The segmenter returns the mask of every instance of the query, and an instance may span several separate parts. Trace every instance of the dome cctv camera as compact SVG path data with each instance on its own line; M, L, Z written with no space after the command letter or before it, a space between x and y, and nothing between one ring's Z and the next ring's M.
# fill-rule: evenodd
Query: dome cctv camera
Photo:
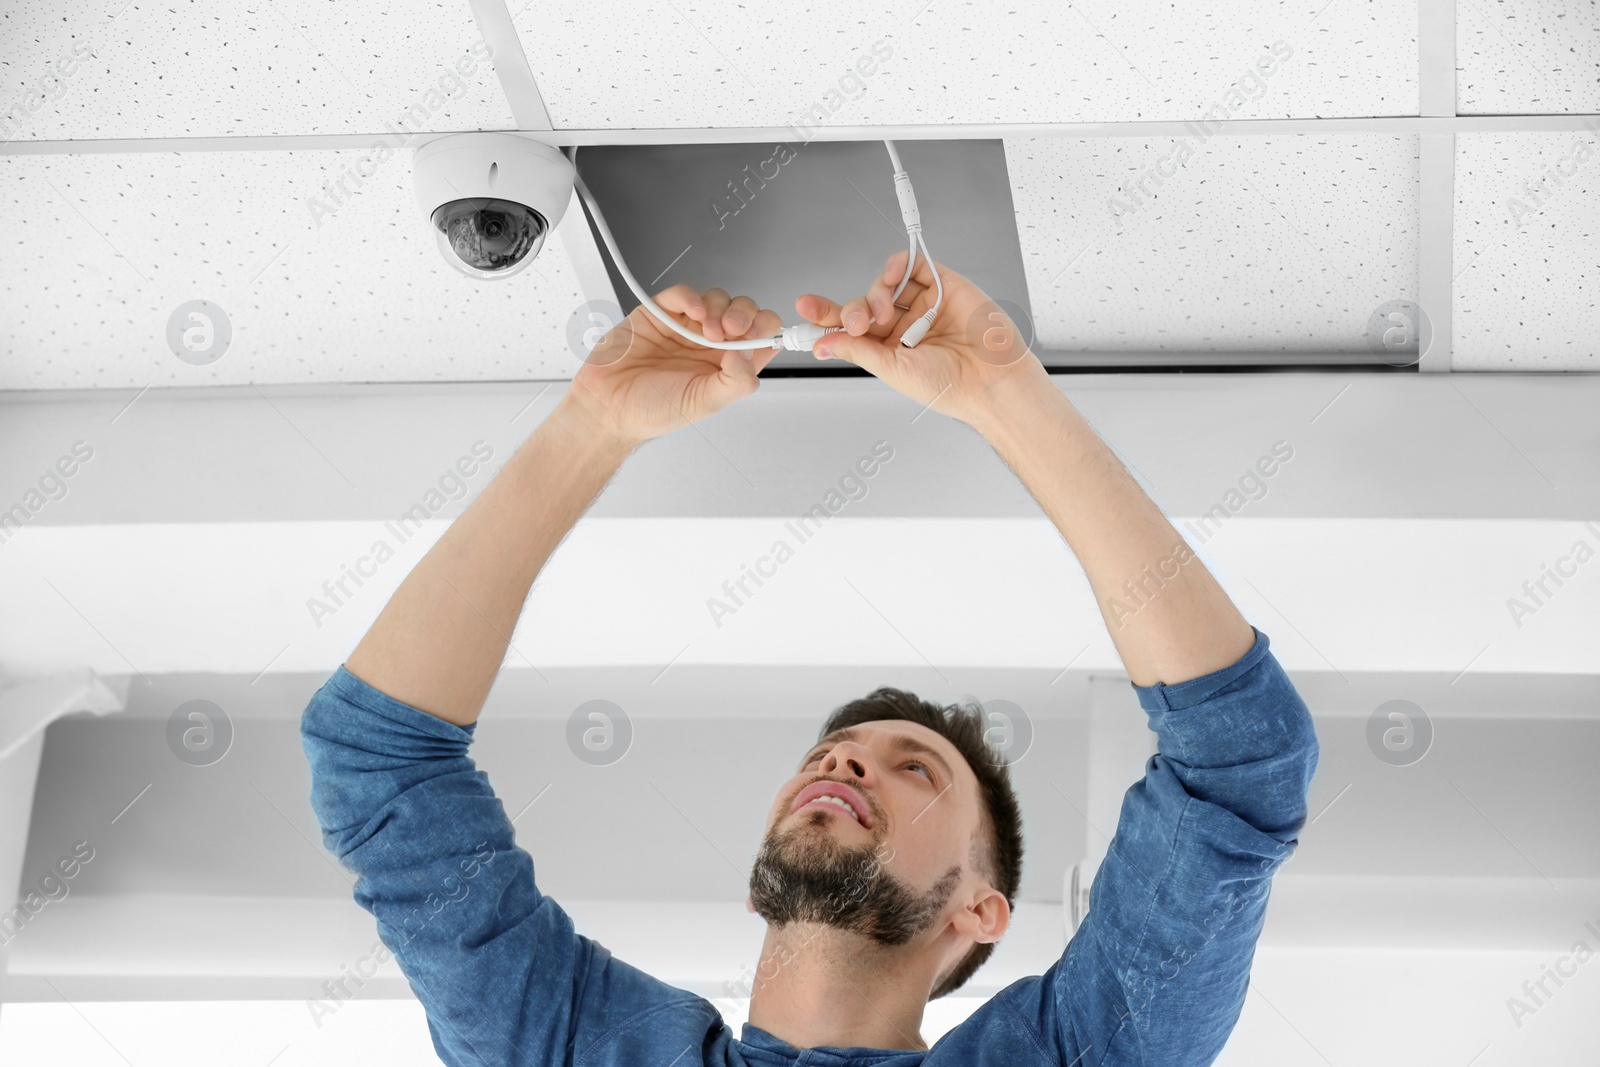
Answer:
M566 156L554 146L514 133L486 132L446 135L417 147L412 161L416 200L445 258L462 273L478 279L505 278L520 271L537 256L549 231L559 223L573 196L574 168Z

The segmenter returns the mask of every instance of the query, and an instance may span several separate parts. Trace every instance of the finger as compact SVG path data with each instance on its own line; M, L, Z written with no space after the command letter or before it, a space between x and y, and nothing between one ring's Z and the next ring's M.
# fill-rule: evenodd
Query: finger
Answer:
M893 292L904 273L910 249L892 254L886 262L885 271L872 283L867 294L840 305L817 294L806 294L796 301L796 311L810 321L827 326L841 326L852 336L884 337L896 330L900 322L916 305L917 299L934 285L932 270L923 255L919 257L911 279L895 300Z
M702 334L710 341L722 341L726 339L726 332L722 325L724 315L731 302L729 294L723 288L711 288L701 294L706 311L702 324Z
M846 302L841 311L841 322L847 333L853 336L860 336L868 332L874 325L873 309L868 305L865 297L858 297Z
M809 321L823 326L844 327L850 315L860 312L860 319L854 321L856 336L874 328L870 320L870 312L861 297L843 306L818 294L805 294L796 300L795 308L798 313ZM884 331L876 330L880 335Z
M682 315L695 320L703 319L705 310L700 294L689 285L680 283L658 293L653 299L665 311Z
M885 339L872 336L854 336L847 333L829 335L819 341L813 351L817 359L836 359L856 365L876 376L880 376L884 370L890 346Z
M760 309L755 316L754 322L749 329L742 334L742 338L765 337L776 336L783 327L783 322L778 313L770 309ZM763 351L757 348L756 353Z
M805 294L795 300L795 311L808 321L820 325L834 327L843 325L841 315L842 309L840 305L825 297L818 294Z
M906 262L910 254L908 250L890 255L884 272L870 286L866 299L875 323L893 326L898 316L906 313L915 306L916 299L932 285L931 267L927 275L928 284L922 284L917 277L926 259L919 255L917 267L913 272L913 276L895 298L894 292L905 272Z
M743 338L752 327L761 309L751 297L741 295L732 299L722 317L722 325L727 336L734 338Z
M911 278L902 294L902 298L916 286L922 292L936 287L933 269L928 257L919 245ZM888 258L883 278L892 286L897 285L904 271L904 262L910 254L910 249L904 252L898 252ZM900 302L910 304L909 299ZM941 270L949 270L941 265Z

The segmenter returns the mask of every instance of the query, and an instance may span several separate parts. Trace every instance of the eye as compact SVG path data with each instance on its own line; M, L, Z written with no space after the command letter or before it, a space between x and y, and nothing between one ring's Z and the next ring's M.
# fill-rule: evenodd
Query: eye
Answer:
M901 764L902 768L913 766L920 768L930 783L937 784L936 777L928 765L919 760L909 760ZM819 750L806 758L800 769L804 770L820 759L823 750Z

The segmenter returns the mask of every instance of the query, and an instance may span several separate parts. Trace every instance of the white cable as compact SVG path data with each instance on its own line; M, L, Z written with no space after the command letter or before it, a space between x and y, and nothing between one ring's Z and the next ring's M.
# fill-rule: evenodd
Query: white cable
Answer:
M934 304L903 333L900 342L902 347L913 348L922 340L934 322L942 302L942 283L934 260L927 248L913 188L892 141L884 140L896 173L894 179L910 244L905 272L891 299L896 302L912 275L919 244L934 276L936 284L936 298Z
M907 267L900 282L891 298L892 303L898 300L900 295L911 276L915 265L917 246L918 248L917 234L912 233L908 235L909 242Z
M934 304L907 329L901 337L900 344L908 348L914 347L921 341L933 324L942 301L942 283L932 256L920 231L917 239L934 274L936 285L936 298Z
M777 345L776 338L757 338L717 342L689 330L668 314L647 294L628 268L617 246L614 238L586 184L577 170L575 160L578 146L574 146L569 158L573 165L575 186L586 204L619 271L642 303L658 320L687 340L707 347L738 350L771 348Z
M716 342L689 330L663 310L645 291L627 267L598 205L576 167L577 146L572 146L569 159L573 166L575 187L586 205L620 273L643 305L663 324L687 340L709 348L739 350L777 348L798 351L811 351L816 341L829 334L842 331L843 327L827 327L810 323L781 328L775 336ZM942 283L922 235L920 217L908 174L902 169L893 141L884 140L895 170L895 183L910 244L906 271L891 300L897 300L911 276L919 242L934 274L938 290L935 304L903 335L900 343L905 347L914 347L931 326L942 299Z
M942 298L942 285L939 281L931 255L927 255L927 259L935 277L939 290L935 305L902 334L901 343L903 347L913 347L923 338L937 311L938 303ZM900 282L891 298L891 303L896 306L901 293L911 276L921 235L919 226L917 230L910 232L907 267Z

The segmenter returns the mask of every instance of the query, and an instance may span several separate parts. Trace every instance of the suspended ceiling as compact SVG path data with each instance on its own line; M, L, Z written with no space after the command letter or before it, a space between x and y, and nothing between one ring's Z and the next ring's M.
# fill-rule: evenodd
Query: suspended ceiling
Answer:
M1585 370L1597 366L1595 231L1600 225L1600 121L1600 15L1535 3L1321 0L1294 7L1087 3L824 5L766 10L730 3L576 7L450 3L397 14L385 5L285 3L217 10L111 3L100 18L63 19L39 3L8 11L0 61L13 128L0 155L12 242L1 264L0 389L565 379L577 364L572 325L590 300L634 301L614 288L576 201L530 271L497 284L464 280L439 257L412 203L409 153L420 137L477 129L524 129L559 144L747 143L755 160L776 140L1000 140L1010 190L923 201L934 256L963 271L974 241L958 235L972 198L1010 196L1015 217L994 235L996 249L1015 249L1026 283L1010 294L1051 367L1372 364L1368 320L1388 300L1419 302L1439 332L1420 370ZM234 334L224 357L201 367L176 359L165 338L175 309L198 298L222 310ZM837 238L841 299L881 265L883 239ZM633 264L658 290L678 281L740 289L736 270L711 278L691 254L667 271ZM886 158L856 192L896 229ZM818 285L778 273L772 305L793 322L792 298ZM700 212L726 180L719 171L702 196L669 205L673 213ZM768 205L805 195L779 180L760 192ZM328 191L358 166L367 175L342 202ZM1522 191L1547 169L1561 171L1541 196ZM796 224L796 236L843 223L835 216Z

